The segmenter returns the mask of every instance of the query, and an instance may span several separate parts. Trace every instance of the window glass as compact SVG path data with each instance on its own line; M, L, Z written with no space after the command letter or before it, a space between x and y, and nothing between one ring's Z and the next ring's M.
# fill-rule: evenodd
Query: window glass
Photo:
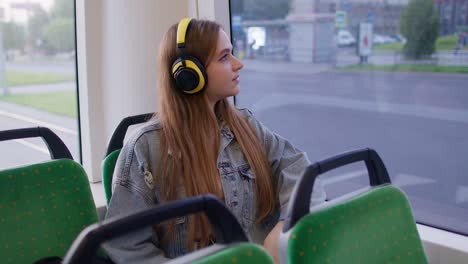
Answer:
M231 26L234 53L245 62L240 79L241 94L235 98L238 106L250 108L263 123L307 152L311 161L321 160L329 156L353 149L368 147L375 149L383 158L393 183L403 189L408 196L418 222L465 234L468 233L468 98L468 14L468 1L396 0L243 0L230 2ZM329 198L368 185L365 165L351 165L329 173L324 178Z
M74 1L68 0L2 0L0 6L0 130L41 126L50 128L64 141L75 159L79 160L77 93L75 59L75 26ZM0 169L51 159L46 146L40 138L26 139L4 142L0 142L0 150L2 158L0 162Z

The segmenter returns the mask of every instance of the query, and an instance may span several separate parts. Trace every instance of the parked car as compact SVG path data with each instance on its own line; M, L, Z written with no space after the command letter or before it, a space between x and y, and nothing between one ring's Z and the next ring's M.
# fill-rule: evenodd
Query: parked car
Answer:
M406 38L399 34L394 34L389 36L394 39L397 42L404 43L402 44L406 43Z
M339 47L353 46L356 44L356 40L348 30L339 30L337 34L337 43Z
M386 39L383 35L375 34L373 36L373 44L377 44L375 45L387 43Z

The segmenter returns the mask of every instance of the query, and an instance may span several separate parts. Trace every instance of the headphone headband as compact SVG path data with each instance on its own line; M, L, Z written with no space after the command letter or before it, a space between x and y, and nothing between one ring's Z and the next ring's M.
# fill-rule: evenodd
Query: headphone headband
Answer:
M186 44L186 36L188 31L191 24L192 18L183 18L179 23L177 28L176 45L179 52L178 58L173 62L172 67L172 76L177 86L183 93L188 94L196 94L202 91L206 85L208 80L206 70L203 64L195 57L186 55L182 50Z
M177 47L180 48L185 48L185 46L186 40L185 40L187 32L191 22L194 19L190 18L184 18L179 22L177 32Z

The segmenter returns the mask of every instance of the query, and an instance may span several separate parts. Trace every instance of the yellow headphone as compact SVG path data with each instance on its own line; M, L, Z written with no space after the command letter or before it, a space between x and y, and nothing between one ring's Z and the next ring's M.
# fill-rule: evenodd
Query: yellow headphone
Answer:
M207 74L205 68L201 62L195 57L184 54L183 50L186 44L186 38L192 19L193 18L184 18L179 22L177 32L177 47L179 51L179 57L172 65L172 76L174 79L178 88L183 92L187 94L195 94L201 92L206 85L208 79Z

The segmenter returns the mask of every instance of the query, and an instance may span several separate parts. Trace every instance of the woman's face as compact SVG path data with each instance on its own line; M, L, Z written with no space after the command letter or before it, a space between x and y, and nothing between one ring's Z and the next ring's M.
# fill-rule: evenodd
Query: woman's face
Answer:
M206 89L206 93L211 103L215 103L220 100L230 96L236 96L239 92L239 73L243 66L243 64L236 57L232 55L232 46L228 37L224 31L220 30L215 54L209 63L206 69L208 77L208 81Z

